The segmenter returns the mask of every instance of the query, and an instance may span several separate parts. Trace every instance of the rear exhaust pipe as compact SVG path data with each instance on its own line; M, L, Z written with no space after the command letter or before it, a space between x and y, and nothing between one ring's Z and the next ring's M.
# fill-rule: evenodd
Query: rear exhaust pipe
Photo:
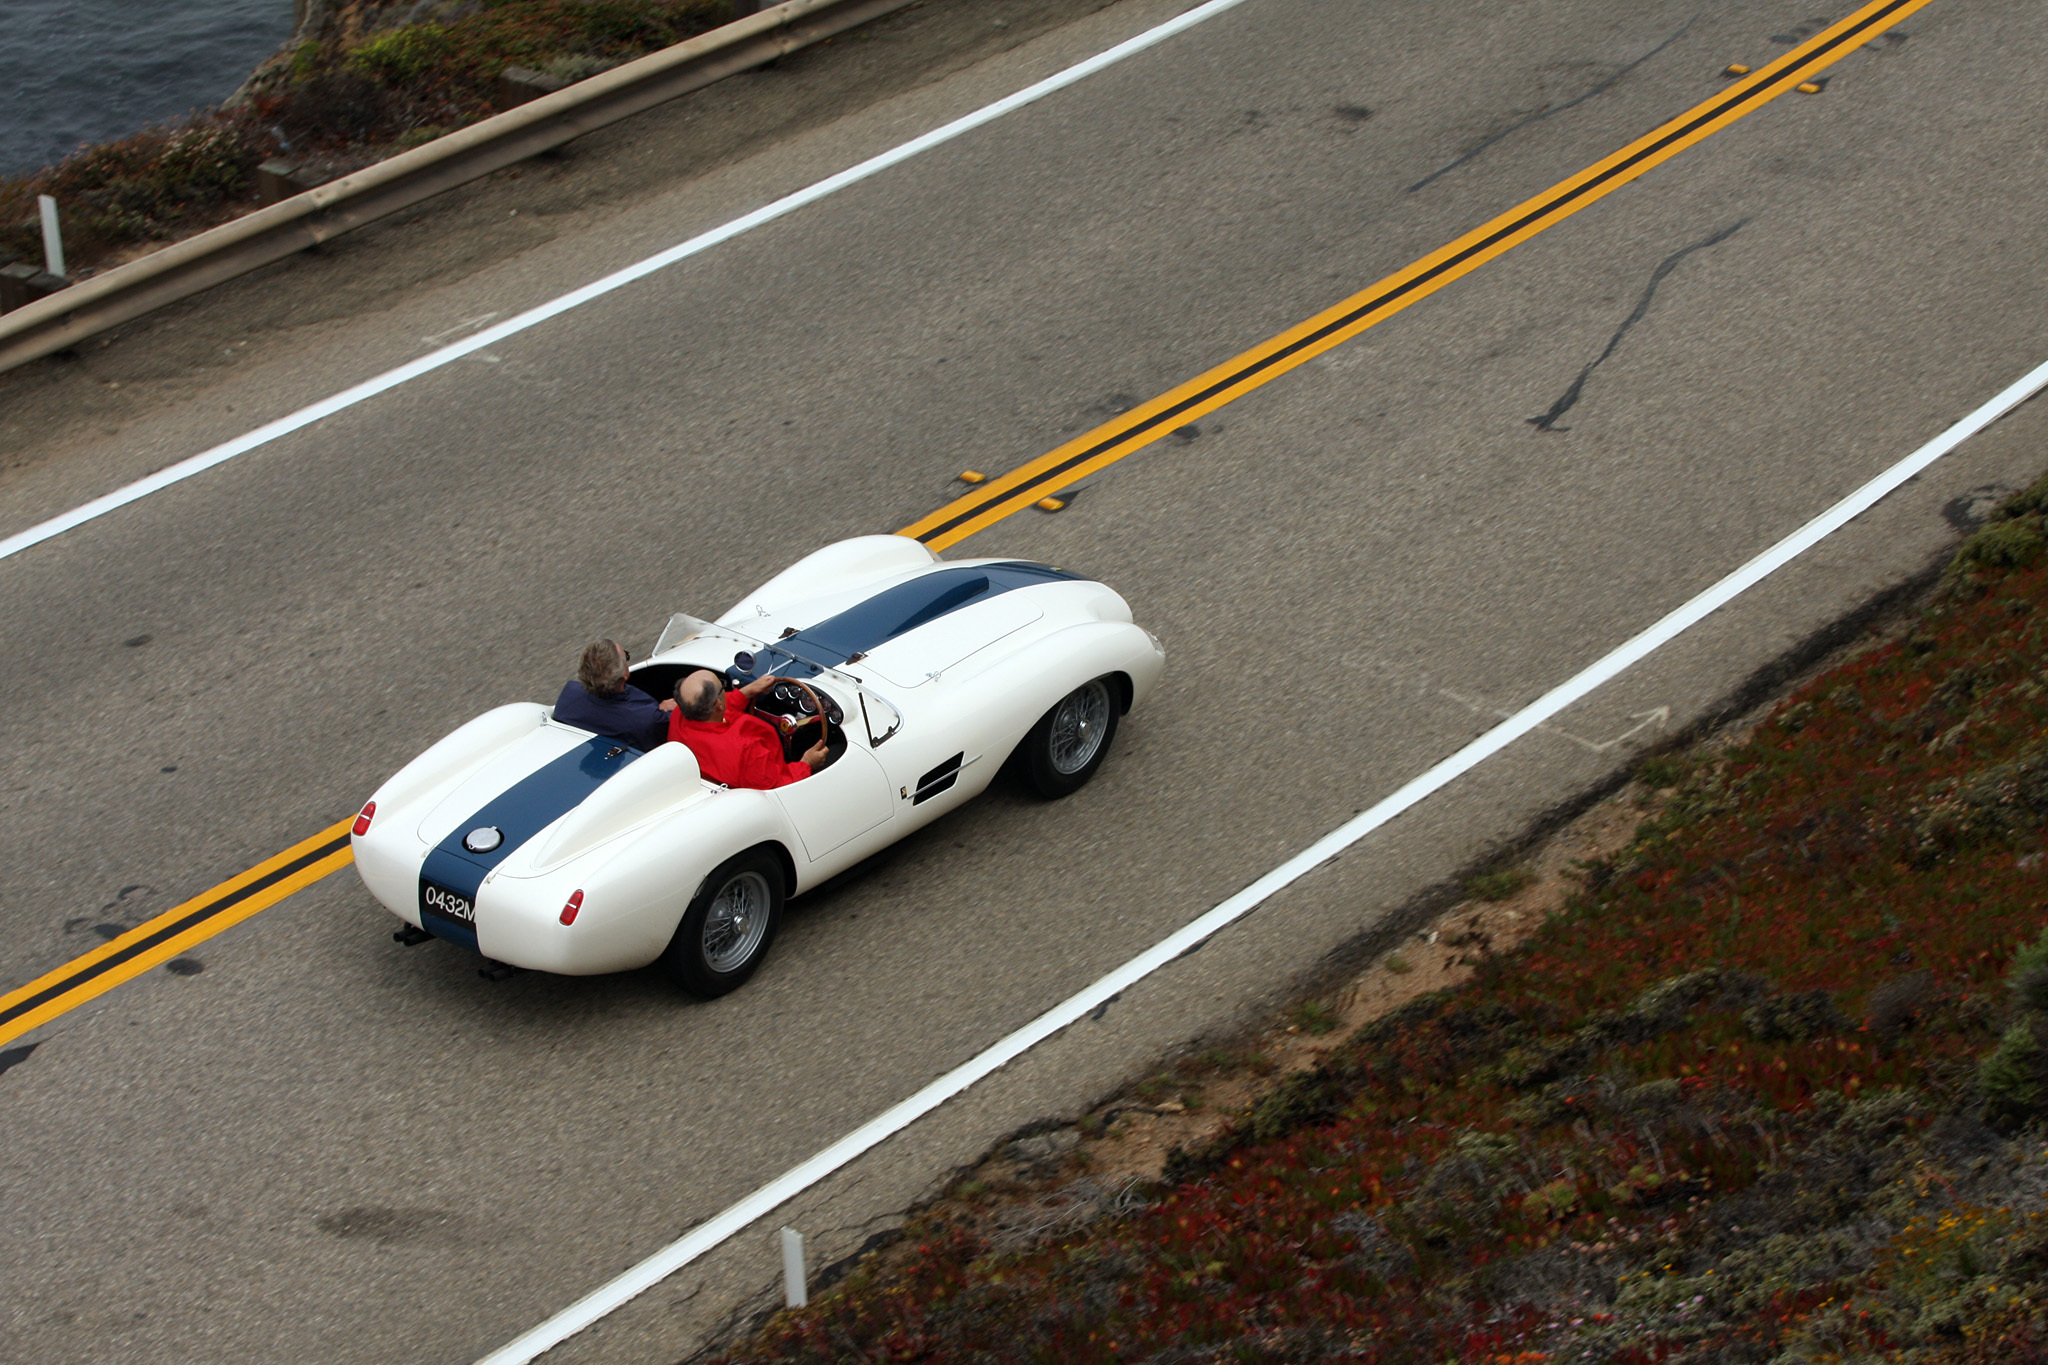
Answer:
M391 936L394 941L403 946L416 946L429 940L435 936L425 930L408 924L393 932Z

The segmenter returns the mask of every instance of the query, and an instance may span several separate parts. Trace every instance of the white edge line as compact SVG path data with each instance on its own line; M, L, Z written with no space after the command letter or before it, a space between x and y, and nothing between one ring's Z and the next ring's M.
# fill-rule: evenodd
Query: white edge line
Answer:
M839 191L1082 80L1240 4L1245 0L1211 0L1026 88L818 182L460 341L432 352L20 532L0 541L2 560L433 371Z
M1673 612L1186 926L828 1147L481 1361L477 1365L523 1365L629 1301L1014 1059L1209 938L1274 895L1663 646L1843 526L2048 384L2048 363L2042 364L1933 440Z

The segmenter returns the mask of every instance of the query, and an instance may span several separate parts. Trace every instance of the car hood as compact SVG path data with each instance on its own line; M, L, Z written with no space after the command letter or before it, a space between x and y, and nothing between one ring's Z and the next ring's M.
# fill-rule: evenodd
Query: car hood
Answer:
M1006 594L923 625L877 646L860 660L860 666L905 689L920 686L981 650L1043 618L1044 612L1027 593Z
M804 663L833 669L855 664L901 687L919 686L952 665L1045 615L1030 589L1087 582L1070 572L1026 561L983 560L964 564L940 564L917 570L890 582L812 598L777 616L738 619L727 627L743 633L763 633L774 642L755 652L759 671L800 669Z

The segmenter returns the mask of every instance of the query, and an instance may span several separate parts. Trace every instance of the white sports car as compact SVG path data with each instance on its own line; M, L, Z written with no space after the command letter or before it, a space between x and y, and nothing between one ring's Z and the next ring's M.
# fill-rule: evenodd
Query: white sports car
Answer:
M647 752L554 720L549 707L524 702L492 709L441 740L378 788L352 828L355 865L369 891L406 923L405 942L438 935L505 965L566 974L603 974L660 962L688 992L709 998L733 989L750 977L774 939L785 897L807 890L981 792L1005 764L1042 797L1064 796L1090 779L1112 745L1120 715L1147 696L1162 671L1164 650L1109 587L1045 565L992 559L943 562L915 540L889 535L846 540L814 553L757 589L714 624L677 614L631 682L660 699L690 670L712 669L734 686L772 674L780 678L752 706L780 732L791 759L815 744L821 711L832 759L810 777L773 790L728 789L704 779L689 747L666 742Z

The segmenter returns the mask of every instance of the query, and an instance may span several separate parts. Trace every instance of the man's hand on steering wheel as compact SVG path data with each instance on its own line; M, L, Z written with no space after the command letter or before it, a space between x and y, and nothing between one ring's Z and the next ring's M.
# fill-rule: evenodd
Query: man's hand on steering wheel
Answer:
M829 744L825 739L821 739L804 753L801 760L811 767L815 771L824 766L830 755Z
M751 700L759 696L780 680L772 673L756 679L746 684L739 689L742 695Z

